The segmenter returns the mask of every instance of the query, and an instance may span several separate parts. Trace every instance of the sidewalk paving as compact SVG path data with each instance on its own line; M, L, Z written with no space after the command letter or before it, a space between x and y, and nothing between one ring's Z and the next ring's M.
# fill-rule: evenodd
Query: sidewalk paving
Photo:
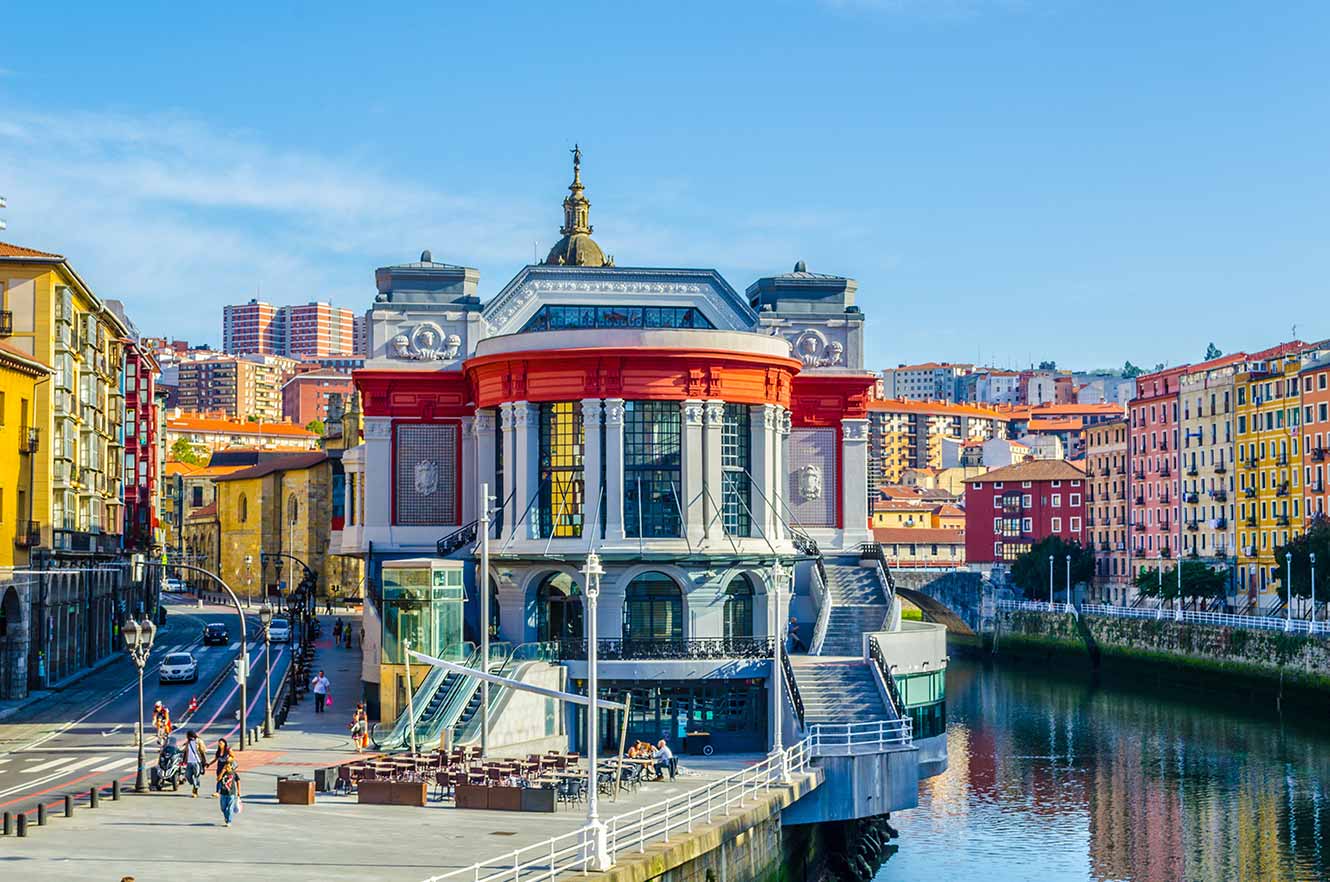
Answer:
M315 767L333 765L355 755L347 727L359 693L360 651L333 648L330 635L334 617L323 616L324 631L316 660L332 681L334 707L316 715L310 695L292 710L285 726L272 738L259 742L240 756L244 809L231 828L222 827L219 805L207 787L196 800L186 790L142 795L126 793L118 803L105 799L98 810L79 809L73 818L52 817L45 828L30 826L28 839L0 838L6 877L52 880L116 880L130 874L139 882L162 880L318 880L416 882L435 874L490 859L584 825L584 805L545 814L458 810L450 802L429 802L426 808L358 805L355 797L319 793L313 807L278 805L275 794L277 776L296 774L312 777ZM601 797L600 809L603 819L622 814L688 791L761 759L750 755L684 759L679 780L647 785L614 801Z

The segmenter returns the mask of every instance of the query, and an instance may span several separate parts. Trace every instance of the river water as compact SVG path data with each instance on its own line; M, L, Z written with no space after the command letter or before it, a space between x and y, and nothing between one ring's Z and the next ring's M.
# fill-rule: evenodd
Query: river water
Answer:
M1284 722L1275 713L1223 708L1223 696L1192 688L1152 689L1098 684L1090 675L1056 674L956 660L947 672L949 771L921 784L919 807L891 817L901 834L897 852L882 865L874 882L946 880L1069 882L1268 882L1330 880L1330 710L1315 718Z

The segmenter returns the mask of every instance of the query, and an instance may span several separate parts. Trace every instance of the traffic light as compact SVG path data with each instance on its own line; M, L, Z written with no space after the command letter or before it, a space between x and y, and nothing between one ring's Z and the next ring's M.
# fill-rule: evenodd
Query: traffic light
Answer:
M233 676L237 683L243 683L246 679L249 671L248 658L247 654L243 654L233 661Z

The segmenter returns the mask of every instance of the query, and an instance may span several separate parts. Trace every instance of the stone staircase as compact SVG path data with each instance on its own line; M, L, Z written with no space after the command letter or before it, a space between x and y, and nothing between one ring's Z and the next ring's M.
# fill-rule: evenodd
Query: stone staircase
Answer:
M832 603L826 635L820 654L824 656L862 657L862 633L881 630L889 610L886 594L875 569L859 566L857 559L846 559L842 561L827 559L824 563L826 572L828 593Z
M895 714L883 701L869 666L870 662L863 660L833 660L810 656L792 656L791 663L804 709L804 725L809 726L819 723L869 722L895 719Z

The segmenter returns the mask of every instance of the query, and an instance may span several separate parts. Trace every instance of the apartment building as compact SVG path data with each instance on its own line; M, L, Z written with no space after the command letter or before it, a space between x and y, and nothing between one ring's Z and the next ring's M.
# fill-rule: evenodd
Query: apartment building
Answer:
M1254 355L1235 376L1237 457L1238 461L1238 557L1240 588L1245 590L1248 601L1266 609L1279 606L1277 586L1283 577L1282 566L1274 551L1303 529L1303 496L1301 369L1324 353L1299 342Z
M894 399L954 402L958 400L958 380L973 371L975 365L930 362L916 365L901 365L883 370L882 375L883 398Z
M0 568L28 566L31 552L41 541L40 518L34 516L29 502L33 497L35 459L42 448L39 429L34 425L34 403L37 385L46 383L52 371L31 356L0 339L0 435L4 440L0 444ZM0 689L4 689L3 678L0 678Z
M1128 423L1126 419L1092 425L1086 432L1086 524L1088 541L1095 553L1094 585L1101 600L1119 604L1129 602L1133 595L1132 570L1128 532L1129 526L1128 472L1129 466Z
M1129 443L1130 466L1128 491L1131 504L1132 530L1131 553L1133 561L1143 561L1154 567L1160 567L1160 561L1175 557L1179 546L1179 493L1177 453L1180 429L1179 382L1188 367L1180 366L1137 377L1136 395L1130 406Z
M230 355L277 355L306 360L323 357L355 355L355 316L351 310L320 302L277 307L257 300L252 300L247 304L223 306L223 350Z
M320 370L300 373L287 380L282 389L283 418L295 425L306 426L315 420L326 421L329 413L329 404L331 396L340 396L344 400L350 398L354 391L354 384L350 375L336 371Z
M1240 364L1247 358L1243 353L1199 365L1183 374L1180 381L1181 423L1181 457L1183 509L1182 550L1190 557L1204 559L1215 564L1229 561L1236 547L1235 502L1235 428L1236 406L1235 380Z
M243 419L253 417L261 421L276 422L282 419L282 387L285 373L283 365L268 359L257 361L234 356L221 356L202 360L182 362L178 368L176 403L182 410L195 413L216 412Z
M944 439L956 439L962 442L973 440L983 441L1006 435L1005 419L994 411L974 406L937 401L912 401L901 399L887 399L868 402L870 488L882 483L899 483L907 468L939 468L944 466Z
M127 550L148 552L160 544L159 527L162 458L161 439L161 413L155 387L157 364L150 351L139 345L136 334L125 339L125 361L123 375L125 414L123 426L124 456L124 546Z
M997 469L967 481L965 501L966 523L966 562L974 564L1010 564L1043 538L1054 536L1084 544L1087 540L1085 522L1085 472L1066 461L1031 461Z
M1330 356L1323 356L1307 362L1300 370L1303 436L1303 463L1304 517L1309 521L1313 518L1330 516L1330 490L1326 490L1330 482Z

